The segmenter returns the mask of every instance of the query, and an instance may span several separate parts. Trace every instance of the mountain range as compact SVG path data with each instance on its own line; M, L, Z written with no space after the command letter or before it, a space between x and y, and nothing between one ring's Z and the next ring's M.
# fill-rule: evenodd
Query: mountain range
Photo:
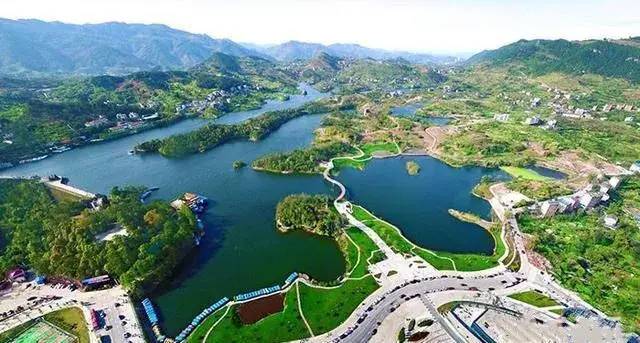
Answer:
M75 74L121 74L143 70L158 69L182 69L194 66L204 61L216 51L237 56L259 56L262 54L227 39L214 39L206 35L198 35L174 29L164 25L127 24L114 22L99 24L76 25L57 22L45 22L37 20L14 20L0 19L0 74L11 74L15 75L44 73Z
M314 57L320 53L325 53L336 57L361 59L362 58L370 58L378 60L383 60L401 58L413 63L428 64L450 64L460 61L455 57L397 51L391 51L379 49L374 49L355 44L336 44L326 45L315 43L310 43L295 41L290 41L285 43L273 46L263 48L253 47L259 51L281 61L291 61L301 59L309 59Z
M22 20L0 19L0 75L27 76L50 74L83 74L87 75L108 74L124 74L144 70L162 70L187 69L204 61L216 52L240 57L253 56L282 61L312 58L322 51L339 57L385 59L402 58L415 63L450 63L456 61L454 57L436 56L403 52L394 52L368 48L355 44L334 44L327 46L319 44L298 42L289 42L267 48L248 44L242 45L228 39L215 39L206 35L196 34L174 29L164 25L127 24L115 22L79 25L28 19Z

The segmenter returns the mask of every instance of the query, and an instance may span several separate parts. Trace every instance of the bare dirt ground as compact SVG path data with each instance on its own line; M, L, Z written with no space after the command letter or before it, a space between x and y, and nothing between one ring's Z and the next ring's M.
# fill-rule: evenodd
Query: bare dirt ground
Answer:
M445 137L454 133L456 129L450 126L443 126L439 127L435 125L434 127L430 127L424 130L424 134L421 134L423 144L426 151L433 154L441 154L440 145Z
M284 310L284 296L279 293L271 296L262 298L239 305L237 312L243 324L252 324L272 314L280 312Z
M582 158L578 152L572 151L564 151L554 160L546 162L551 167L563 171L567 171L571 174L579 176L587 176L591 174L602 174L610 176L624 174L625 170L620 167L603 160L586 160Z

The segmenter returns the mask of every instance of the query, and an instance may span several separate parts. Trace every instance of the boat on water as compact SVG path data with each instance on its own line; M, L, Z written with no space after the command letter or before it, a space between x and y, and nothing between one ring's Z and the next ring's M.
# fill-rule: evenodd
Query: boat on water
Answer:
M136 153L135 150L129 150L128 153L128 155L134 155Z
M55 147L51 149L51 152L56 153L60 153L65 152L71 150L71 147L67 147L66 146L62 147Z
M160 189L158 188L160 187L150 187L152 188L147 188L140 196L140 201L143 202L154 192Z
M44 155L42 156L41 156L29 159L20 160L19 163L20 164L28 163L33 162L39 161L44 159L50 156L48 155Z

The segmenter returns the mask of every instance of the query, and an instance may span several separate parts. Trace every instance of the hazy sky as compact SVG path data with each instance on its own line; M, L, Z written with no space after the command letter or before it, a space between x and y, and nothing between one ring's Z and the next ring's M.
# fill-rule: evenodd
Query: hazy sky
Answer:
M228 38L238 41L265 44L296 40L326 43L357 43L372 47L423 52L470 52L497 47L524 38L558 38L577 39L610 37L616 38L640 35L640 0L611 0L607 1L585 0L532 0L528 1L506 0L460 0L456 1L420 0L391 1L375 0L166 0L1 0L0 17L13 18L33 18L74 23L96 23L108 21L119 21L133 23L160 23L195 33L206 33L215 38Z

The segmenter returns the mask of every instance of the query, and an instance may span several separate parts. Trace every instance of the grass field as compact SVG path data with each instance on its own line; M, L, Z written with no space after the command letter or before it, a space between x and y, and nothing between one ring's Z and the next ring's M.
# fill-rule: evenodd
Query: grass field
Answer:
M510 298L532 305L538 307L545 307L556 306L560 305L559 303L547 296L542 294L535 291L527 291L525 292L509 295Z
M349 316L362 301L379 287L371 275L360 280L348 280L339 287L330 289L313 288L300 283L300 295L303 312L313 331L316 335L324 333L329 331L336 327L346 320Z
M43 317L44 319L50 322L75 335L79 339L79 343L89 343L89 330L87 326L81 308L73 307L49 313Z
M29 327L35 323L33 320L32 320L25 323L4 332L0 333L0 342L4 343L10 341L24 331Z
M494 253L492 255L472 254L461 254L439 251L430 252L430 250L415 246L403 236L392 226L369 213L362 207L357 205L353 205L353 216L371 228L396 252L418 255L435 268L441 270L453 270L454 266L451 260L455 263L456 270L461 271L476 271L486 269L497 266L499 258L505 253L506 246L501 237L501 227L497 226L489 230L494 239L495 243Z
M503 166L499 168L512 176L516 178L521 178L529 180L538 181L543 181L554 180L552 179L541 175L535 171L530 169L519 167Z
M352 272L349 276L353 278L361 277L368 274L367 266L368 266L367 260L373 251L376 251L378 248L375 244L365 233L355 227L351 227L345 230L349 236L356 244L360 249L360 258L359 263L354 267ZM353 247L353 243L349 245Z
M249 342L283 342L305 338L310 336L299 313L297 303L297 295L294 287L286 294L285 301L285 307L283 312L271 315L251 325L242 325L233 307L229 312L207 338L206 342L236 342L240 343ZM209 328L218 319L204 322L189 338L190 343L201 342Z

